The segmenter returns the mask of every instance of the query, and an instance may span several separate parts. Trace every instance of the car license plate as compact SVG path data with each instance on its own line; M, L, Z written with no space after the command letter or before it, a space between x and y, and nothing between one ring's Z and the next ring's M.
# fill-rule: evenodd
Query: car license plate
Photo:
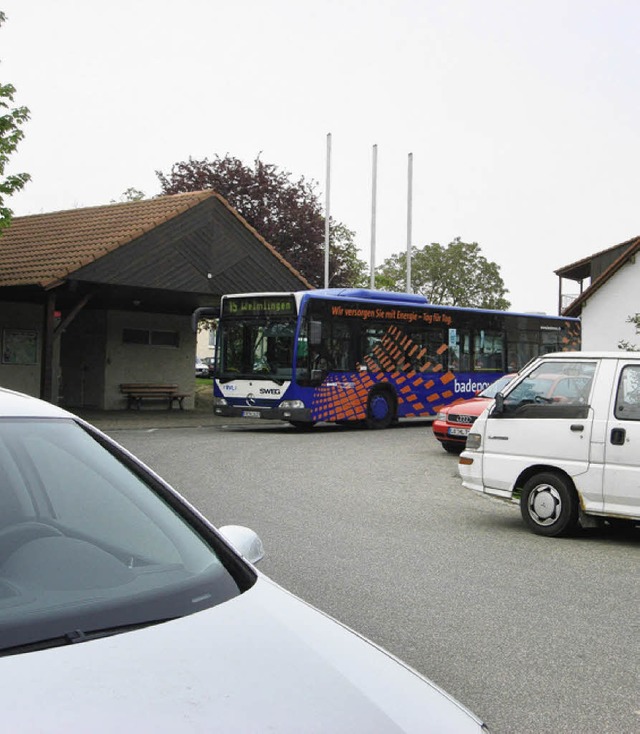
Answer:
M259 411L242 411L242 417L253 418L260 418L260 414L261 415Z
M462 436L466 437L467 436L469 432L469 428L462 428L450 427L448 430L448 435L455 436Z

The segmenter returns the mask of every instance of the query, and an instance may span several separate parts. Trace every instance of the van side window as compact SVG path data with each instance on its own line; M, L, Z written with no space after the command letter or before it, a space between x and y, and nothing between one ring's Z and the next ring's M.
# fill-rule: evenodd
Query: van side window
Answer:
M640 366L634 365L628 365L623 368L620 379L616 396L615 407L615 417L624 420L640 420Z
M566 362L560 363L544 363L534 370L505 397L503 416L515 418L580 418L586 416L596 363L574 362Z

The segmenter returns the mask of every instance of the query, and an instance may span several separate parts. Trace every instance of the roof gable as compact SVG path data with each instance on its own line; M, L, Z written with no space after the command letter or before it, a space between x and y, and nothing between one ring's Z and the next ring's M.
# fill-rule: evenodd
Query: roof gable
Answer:
M296 287L311 287L301 274L296 270L270 245L216 192L209 190L159 197L152 199L14 218L0 238L0 287L15 286L37 286L48 289L80 274L100 273L100 260L111 260L122 251L129 251L131 243L148 241L153 234L165 230L182 216L207 201L223 211L228 223L234 224L236 235L250 240L258 259L266 257L269 262L274 258L288 271L286 280L293 280ZM154 251L146 250L146 260L154 260ZM232 249L233 242L223 241L222 245ZM181 267L187 262L188 258L180 260ZM198 256L197 252L192 252L192 260ZM206 242L200 249L206 252Z
M570 316L579 316L585 302L619 271L622 266L633 258L640 249L640 237L635 237L625 242L602 251L575 263L555 271L559 277L588 277L591 270L582 275L578 274L583 272L585 267L590 267L595 259L609 256L614 258L612 262L596 277L592 281L589 287L578 296L568 307L563 310L563 315Z

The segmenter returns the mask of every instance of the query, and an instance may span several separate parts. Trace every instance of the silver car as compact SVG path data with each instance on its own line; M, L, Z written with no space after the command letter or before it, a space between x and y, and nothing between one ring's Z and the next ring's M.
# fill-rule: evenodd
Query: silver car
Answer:
M293 732L480 732L485 728L474 715L429 681L375 645L294 596L257 571L253 564L264 555L258 535L243 527L231 526L218 530L161 479L113 441L78 418L50 404L0 388L0 691L3 730L30 732Z
M210 370L208 365L201 358L197 357L195 359L195 377L203 377L205 378L210 376Z

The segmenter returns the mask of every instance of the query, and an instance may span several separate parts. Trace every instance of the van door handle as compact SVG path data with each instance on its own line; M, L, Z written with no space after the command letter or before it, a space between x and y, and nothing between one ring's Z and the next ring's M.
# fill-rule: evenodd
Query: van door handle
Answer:
M615 428L611 430L610 439L612 445L624 445L626 438L626 433L625 429L621 428Z
M570 426L570 430L574 432L582 432L584 429L584 425L580 424L573 424Z

